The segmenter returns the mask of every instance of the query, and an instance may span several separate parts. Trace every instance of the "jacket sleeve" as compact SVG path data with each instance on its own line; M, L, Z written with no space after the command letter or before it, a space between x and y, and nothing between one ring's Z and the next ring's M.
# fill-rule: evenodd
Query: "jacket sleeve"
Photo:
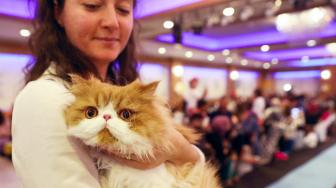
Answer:
M60 82L43 79L29 83L20 93L17 97L14 106L12 125L13 145L13 162L16 172L19 177L24 188L100 188L98 174L94 164L85 147L75 140L67 136L67 131L63 115L63 110L66 104L73 98Z

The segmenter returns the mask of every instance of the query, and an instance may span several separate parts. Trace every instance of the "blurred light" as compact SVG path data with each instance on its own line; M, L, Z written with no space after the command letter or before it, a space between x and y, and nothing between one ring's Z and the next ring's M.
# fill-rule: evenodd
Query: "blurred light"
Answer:
M287 13L278 15L276 19L276 27L278 31L288 34L295 34L311 32L319 31L321 29L329 25L329 24L333 19L335 15L335 14L331 8L319 7L314 7L316 8L309 9L304 11L292 13Z
M234 70L235 71L231 71L230 74L230 78L231 80L235 80L239 79L239 72Z
M308 40L306 43L306 44L308 47L312 47L316 46L317 43L316 40Z
M233 59L230 57L228 57L225 59L226 63L230 64L233 63Z
M174 26L174 22L170 20L168 20L163 23L163 27L166 29L172 29Z
M303 56L301 59L302 62L308 62L310 59L310 57L308 56Z
M165 54L167 52L166 48L162 47L161 46L158 50L158 53L161 54Z
M210 61L214 61L215 60L215 56L212 54L211 54L207 56L207 59Z
M292 85L288 83L286 83L285 85L284 83L283 90L286 92L290 92L288 91L292 90Z
M223 11L223 15L228 17L234 15L235 11L236 10L232 7L228 7L229 8L225 8Z
M254 13L254 8L251 6L245 6L242 11L240 15L240 19L243 21L245 21L252 17Z
M179 65L175 65L174 67L173 65L172 71L174 75L174 76L178 77L182 77L184 73L184 69L183 66Z
M193 52L191 51L187 51L185 54L186 57L189 58L193 57Z
M28 37L32 34L31 33L28 29L21 29L20 31L20 35L23 37Z
M331 74L330 70L323 70L321 73L321 77L323 80L327 80L331 78Z
M270 63L264 63L263 66L264 69L269 69L271 67Z
M248 64L248 60L244 59L241 60L241 65L246 66Z
M281 7L282 5L282 0L276 0L275 3L276 8L277 7Z
M279 60L276 58L272 58L271 63L274 65L278 64Z
M226 56L230 55L230 50L226 49L222 51L222 53L225 57Z
M174 46L174 48L178 50L182 49L182 45L178 43L175 43Z
M262 52L268 52L270 50L270 46L268 45L262 45L260 49Z
M336 42L334 43L332 43L326 44L326 47L327 51L331 53L331 54L336 56Z
M177 82L174 88L174 89L176 92L177 93L181 95L183 95L186 89L184 83L182 82L178 82L178 84Z

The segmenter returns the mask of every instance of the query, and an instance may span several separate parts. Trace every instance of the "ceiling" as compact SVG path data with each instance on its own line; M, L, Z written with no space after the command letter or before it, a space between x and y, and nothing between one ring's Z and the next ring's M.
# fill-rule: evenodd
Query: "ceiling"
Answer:
M174 58L190 62L194 61L209 65L215 65L236 66L242 68L265 69L275 69L315 67L336 65L336 58L325 46L330 43L336 42L336 17L330 18L329 22L322 27L322 22L318 22L319 28L307 31L303 30L294 35L279 31L275 24L277 15L285 13L293 13L303 11L315 7L327 7L331 12L335 12L336 0L230 0L140 0L136 17L140 25L138 34L139 40L139 50L141 55L160 58ZM22 44L26 44L27 38L20 36L20 30L24 28L31 30L32 27L30 23L31 15L28 10L26 0L0 0L0 43ZM162 24L169 19L175 23L175 29L165 29ZM234 7L234 14L230 16L223 16L223 10L229 7ZM305 26L299 22L292 26L295 30L299 30ZM269 51L263 52L259 49L263 45L269 45ZM181 36L181 41L174 43ZM289 20L292 22L293 17Z

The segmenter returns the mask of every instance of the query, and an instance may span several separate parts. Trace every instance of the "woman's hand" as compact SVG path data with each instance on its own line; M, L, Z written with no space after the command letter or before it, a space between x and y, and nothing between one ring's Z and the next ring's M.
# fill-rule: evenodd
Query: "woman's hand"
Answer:
M145 170L143 169L148 169L156 167L163 163L167 161L171 162L177 165L179 165L190 162L191 163L195 163L200 159L200 155L196 148L187 141L178 131L174 129L170 129L168 132L168 138L172 143L174 147L170 152L165 151L161 148L154 148L154 157L144 159L134 155L127 157L121 155L116 152L115 153L107 152L103 152L109 155L109 157L113 156L113 159L125 165L135 168Z

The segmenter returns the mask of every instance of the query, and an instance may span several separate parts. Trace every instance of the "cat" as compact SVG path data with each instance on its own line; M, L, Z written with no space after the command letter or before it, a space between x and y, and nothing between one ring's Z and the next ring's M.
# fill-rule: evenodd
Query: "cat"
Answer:
M64 114L69 136L77 138L90 147L98 150L109 151L117 151L123 156L127 158L133 155L145 159L149 159L154 156L154 148L159 148L163 150L169 150L174 147L168 138L166 133L170 129L176 129L192 143L196 141L198 136L190 129L183 126L175 126L170 110L164 101L154 94L159 82L155 82L148 84L143 84L137 80L125 86L118 86L105 83L91 76L88 80L76 75L70 75L72 82L69 90L75 97L74 101L65 108ZM169 162L166 162L157 167L147 170L142 170L129 167L119 163L111 158L110 159L99 154L95 156L99 162L100 168L101 183L103 188L221 188L220 184L216 174L217 170L211 164L201 160L195 164L188 163L179 166Z

